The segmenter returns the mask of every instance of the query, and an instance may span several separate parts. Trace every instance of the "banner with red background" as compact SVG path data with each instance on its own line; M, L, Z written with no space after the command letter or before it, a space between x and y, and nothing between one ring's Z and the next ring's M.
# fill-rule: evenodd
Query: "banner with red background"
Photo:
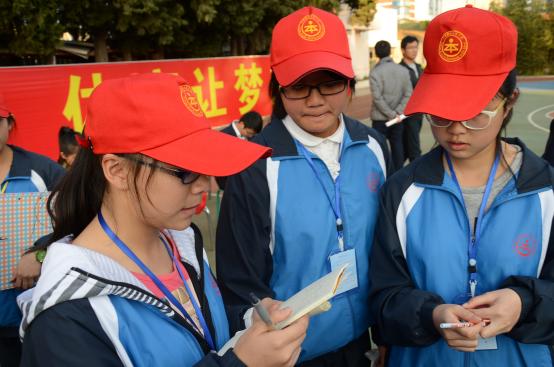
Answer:
M59 154L58 133L61 126L68 126L81 133L85 121L87 100L94 88L104 80L129 76L132 73L172 73L183 77L193 88L212 127L230 124L233 120L238 119L245 113L252 110L257 111L263 116L271 114L271 105L267 91L270 78L269 56L254 56L252 57L239 57L131 62L23 67L0 68L0 88L5 98L11 113L15 116L17 127L14 133L10 135L9 143L57 160ZM171 121L160 121L160 128L171 128ZM117 136L118 130L114 129L113 134Z

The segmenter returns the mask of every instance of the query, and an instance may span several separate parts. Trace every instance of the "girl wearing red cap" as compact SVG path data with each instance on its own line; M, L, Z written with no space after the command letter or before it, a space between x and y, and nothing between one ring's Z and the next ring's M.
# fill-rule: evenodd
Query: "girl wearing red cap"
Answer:
M56 182L64 175L65 170L49 158L6 143L16 129L16 121L14 116L10 111L3 96L0 91L0 194L5 194L25 192L41 192L52 188ZM13 288L0 291L0 365L4 367L19 366L21 355L21 343L18 336L18 328L21 322L21 315L15 299L22 291L33 286L40 273L41 265L35 254L22 257L12 276Z
M378 316L378 322L384 340L392 345L387 356L388 366L552 366L554 307L554 250L552 228L554 216L554 170L516 138L503 138L519 94L516 83L517 30L510 20L497 14L469 6L440 14L430 23L425 34L424 53L428 64L406 108L405 114L425 113L435 138L439 146L394 175L381 190L381 215L378 222L370 267L372 287L368 305Z
M225 310L217 284L207 263L200 232L191 219L209 186L208 175L227 175L232 174L271 154L271 150L212 130L197 102L191 87L180 77L167 74L143 74L103 82L94 90L88 102L84 139L78 138L80 148L71 170L53 191L49 200L54 227L53 238L42 247L49 246L37 287L20 295L18 301L24 316L19 333L23 341L23 366L292 366L297 360L308 323L307 316L284 330L269 333L266 324L259 322L242 336L235 346L221 356L216 353L230 338ZM290 309L270 313L274 323L284 320L290 313ZM159 121L173 121L172 129L159 129ZM113 136L114 123L120 132Z
M330 310L311 319L299 361L301 366L369 366L371 361L363 354L371 349L368 328L376 321L365 305L369 291L368 259L378 212L378 191L389 174L394 171L387 146L381 134L344 114L355 81L346 32L342 22L337 16L312 7L306 7L281 20L274 29L271 52L272 79L268 90L274 102L272 121L253 141L274 150L273 158L255 164L243 172L229 178L223 198L217 230L217 255L218 277L232 332L245 328L258 318L247 301L249 292L271 299L284 301L340 265L349 264L351 276L332 301Z

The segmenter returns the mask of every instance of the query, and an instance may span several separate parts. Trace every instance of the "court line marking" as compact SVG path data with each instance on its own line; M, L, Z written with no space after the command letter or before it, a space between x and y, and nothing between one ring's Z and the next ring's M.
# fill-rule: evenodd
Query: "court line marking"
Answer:
M532 120L532 116L536 113L542 110L549 108L554 107L554 105L549 105L535 110L531 112L528 116L528 119L529 123L539 129L543 130L547 132L550 132L550 130L540 126L537 124Z

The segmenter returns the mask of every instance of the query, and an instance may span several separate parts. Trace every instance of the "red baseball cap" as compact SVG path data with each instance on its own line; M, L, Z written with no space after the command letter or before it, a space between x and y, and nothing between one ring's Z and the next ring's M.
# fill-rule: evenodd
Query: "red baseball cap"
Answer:
M497 93L507 76L516 67L517 41L517 30L513 23L507 18L492 12L475 8L468 4L466 7L452 10L439 15L428 25L424 40L423 50L427 65L405 109L404 114L426 113L455 121L464 121L472 118L481 112Z
M5 99L1 91L0 92L0 118L6 118L10 116L10 113Z
M341 20L335 15L311 6L299 10L280 20L275 27L273 32L270 56L270 65L280 85L285 87L290 86L309 73L318 70L330 70L340 74L347 78L353 78L354 74L346 30Z
M85 139L78 139L80 145L91 149L96 154L119 153L140 153L160 161L188 170L206 175L221 176L228 176L242 171L259 159L271 156L272 149L256 144L213 130L199 104L196 96L189 84L181 77L169 74L154 73L132 74L126 78L106 80L95 88L88 101L86 122L83 134Z

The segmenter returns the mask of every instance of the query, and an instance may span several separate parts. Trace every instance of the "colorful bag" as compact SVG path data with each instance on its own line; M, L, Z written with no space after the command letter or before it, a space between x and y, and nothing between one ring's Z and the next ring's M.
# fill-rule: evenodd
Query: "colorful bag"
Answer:
M13 288L13 283L9 282L16 268L23 253L31 247L35 241L53 231L50 219L46 209L46 203L48 198L49 192L45 192L39 193L36 192L32 193L9 193L0 195L0 239L0 273L0 290Z

